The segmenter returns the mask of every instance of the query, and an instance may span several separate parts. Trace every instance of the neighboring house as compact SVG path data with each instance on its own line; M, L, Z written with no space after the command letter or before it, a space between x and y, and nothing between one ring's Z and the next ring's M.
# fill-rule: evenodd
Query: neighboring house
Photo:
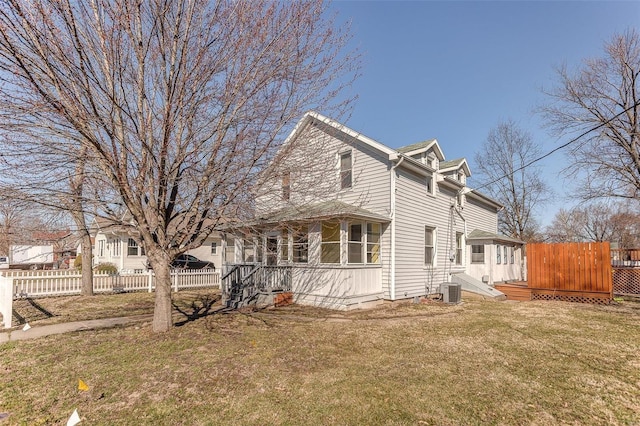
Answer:
M38 232L33 234L30 238L30 244L18 244L10 246L10 264L17 266L28 266L36 268L68 268L70 262L75 258L76 252L75 246L77 238L70 231L43 232Z
M396 149L384 145L317 113L309 112L301 119L283 146L302 141L300 152L284 164L274 164L270 180L256 201L257 221L249 228L227 233L224 240L226 271L236 264L257 262L266 265L293 265L293 291L296 302L346 309L387 300L405 299L441 292L441 283L458 282L465 289L492 296L502 295L491 286L498 282L519 280L523 243L497 234L499 203L465 185L470 172L466 159L447 161L436 139Z
M91 228L94 244L93 248L94 264L109 263L114 264L120 273L140 273L147 270L147 259L144 248L131 235L128 230L116 225L105 219L98 218L93 220ZM219 234L214 232L202 246L186 252L201 260L213 263L218 269L221 265L222 254L221 239Z

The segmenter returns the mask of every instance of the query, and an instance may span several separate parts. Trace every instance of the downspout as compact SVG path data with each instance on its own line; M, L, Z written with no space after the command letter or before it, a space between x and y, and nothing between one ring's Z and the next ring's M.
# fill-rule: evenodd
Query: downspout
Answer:
M391 227L391 249L390 272L390 299L395 301L396 297L395 293L396 281L396 216L396 168L403 162L404 158L401 156L399 161L391 169L390 191ZM392 161L398 158L397 156L394 158L390 158Z

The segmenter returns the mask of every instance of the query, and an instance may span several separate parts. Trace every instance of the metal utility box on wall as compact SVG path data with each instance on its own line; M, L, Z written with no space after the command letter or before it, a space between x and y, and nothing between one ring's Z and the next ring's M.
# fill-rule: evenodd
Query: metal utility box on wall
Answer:
M443 296L443 302L450 304L456 304L461 302L461 285L453 283L442 283L440 286L440 291Z

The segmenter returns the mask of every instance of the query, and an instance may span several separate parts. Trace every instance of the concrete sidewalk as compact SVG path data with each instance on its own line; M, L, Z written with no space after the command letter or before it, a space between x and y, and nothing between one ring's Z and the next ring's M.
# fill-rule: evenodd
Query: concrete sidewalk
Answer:
M25 331L19 329L0 333L0 344L11 341L31 339L57 334L79 331L105 328L109 328L132 323L150 321L154 318L152 314L141 315L124 317L110 318L63 323L40 326L35 326Z

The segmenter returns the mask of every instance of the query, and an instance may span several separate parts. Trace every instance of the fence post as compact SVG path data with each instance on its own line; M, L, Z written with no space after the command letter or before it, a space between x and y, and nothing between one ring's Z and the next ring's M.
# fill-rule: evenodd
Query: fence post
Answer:
M149 269L151 270L148 270L148 291L150 294L153 290L153 270Z
M177 271L175 272L172 271L171 274L174 286L174 291L178 293L179 287L178 283L179 279L179 274Z
M12 308L13 296L13 277L8 277L0 276L0 313L2 316L2 320L5 328L11 328L12 324L12 318L13 312Z

